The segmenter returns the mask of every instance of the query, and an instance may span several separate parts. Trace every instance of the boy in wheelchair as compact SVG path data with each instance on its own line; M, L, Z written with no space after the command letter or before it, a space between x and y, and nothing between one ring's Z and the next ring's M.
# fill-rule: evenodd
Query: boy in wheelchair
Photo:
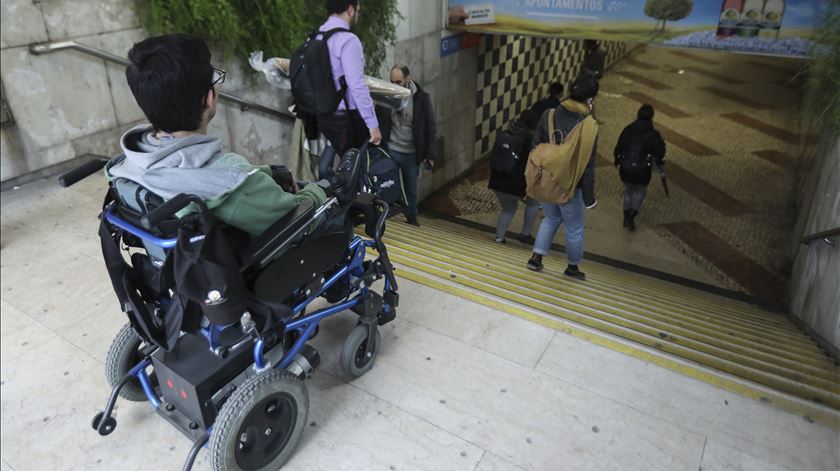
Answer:
M209 49L200 39L182 33L146 39L131 48L126 75L133 94L152 124L130 129L121 140L124 154L108 162L93 162L60 178L66 187L105 166L110 183L101 217L100 236L106 265L117 297L130 322L119 332L106 357L106 372L112 392L104 411L95 416L92 426L102 435L109 435L117 425L111 414L118 396L133 401L149 400L156 412L195 442L184 469L190 468L199 450L207 444L214 470L278 469L291 455L306 423L309 401L304 381L321 360L309 341L317 334L321 319L350 310L358 316L358 325L349 335L341 351L340 368L349 377L361 376L371 368L381 343L377 327L394 319L398 302L397 285L382 237L388 205L370 194L359 193L360 151L351 150L343 157L336 177L299 188L287 171L253 166L240 156L222 152L220 139L206 135L225 73L211 66ZM320 296L333 305L307 314L305 309ZM369 240L353 235L352 225L363 221ZM382 295L372 289L373 282L385 278ZM368 260L366 249L376 249L376 257Z
M220 138L207 135L209 123L215 116L219 85L224 82L225 72L211 66L209 49L200 38L184 34L173 34L146 39L129 50L126 78L136 100L151 124L138 126L123 134L121 145L125 157L110 164L107 170L111 178L122 178L135 182L149 191L167 200L181 193L194 195L203 199L216 218L253 235L259 235L273 223L303 202L311 201L318 207L325 202L326 196L322 188L316 185L307 185L299 191L290 174L281 181L285 188L272 178L272 170L266 166L256 167L237 154L223 152Z

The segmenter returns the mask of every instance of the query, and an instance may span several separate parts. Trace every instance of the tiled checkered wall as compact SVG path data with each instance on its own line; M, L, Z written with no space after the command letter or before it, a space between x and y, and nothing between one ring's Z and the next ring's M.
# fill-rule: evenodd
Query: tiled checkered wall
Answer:
M475 160L479 159L491 149L496 131L506 128L519 114L541 98L547 96L549 84L557 80L566 88L579 71L584 56L583 41L507 35L483 35L479 46L475 132ZM601 47L607 54L607 65L622 57L627 50L624 42L602 42Z

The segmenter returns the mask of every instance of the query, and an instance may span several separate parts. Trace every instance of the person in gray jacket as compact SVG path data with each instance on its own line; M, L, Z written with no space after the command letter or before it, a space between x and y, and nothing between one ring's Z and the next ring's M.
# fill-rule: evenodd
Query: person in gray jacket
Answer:
M413 97L405 103L405 107L395 110L376 109L382 133L383 143L392 157L400 166L408 201L408 208L406 212L407 222L414 225L419 226L417 219L417 205L419 185L420 165L424 163L429 170L435 167L436 147L436 129L435 116L430 95L426 92L411 78L407 65L398 64L391 69L390 78L391 83L410 89Z

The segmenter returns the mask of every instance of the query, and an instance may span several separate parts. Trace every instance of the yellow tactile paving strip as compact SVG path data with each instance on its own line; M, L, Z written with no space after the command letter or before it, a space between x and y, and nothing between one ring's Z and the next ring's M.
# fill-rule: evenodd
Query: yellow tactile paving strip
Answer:
M678 367L671 368L740 393L778 404L789 410L836 425L840 403L840 369L784 315L765 311L754 306L595 263L587 264L587 282L578 282L562 275L563 262L547 258L545 270L540 273L531 272L524 267L529 254L529 248L516 244L500 245L487 240L484 234L466 227L435 219L421 218L421 228L394 221L388 223L385 238L392 260L402 269L397 275L527 318L534 316L522 310L528 308L582 325L784 393L776 396L760 388L738 385L697 369ZM626 345L615 348L633 354ZM785 395L798 396L806 401L792 400ZM669 363L667 358L656 364Z

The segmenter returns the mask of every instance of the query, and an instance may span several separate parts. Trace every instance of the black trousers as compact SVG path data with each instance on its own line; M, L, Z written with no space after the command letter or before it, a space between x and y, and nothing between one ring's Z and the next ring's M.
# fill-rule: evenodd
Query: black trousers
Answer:
M317 124L319 129L329 141L332 147L335 149L338 156L342 156L348 149L355 148L360 148L362 144L370 138L369 131L358 110L339 110L332 114L318 117Z

